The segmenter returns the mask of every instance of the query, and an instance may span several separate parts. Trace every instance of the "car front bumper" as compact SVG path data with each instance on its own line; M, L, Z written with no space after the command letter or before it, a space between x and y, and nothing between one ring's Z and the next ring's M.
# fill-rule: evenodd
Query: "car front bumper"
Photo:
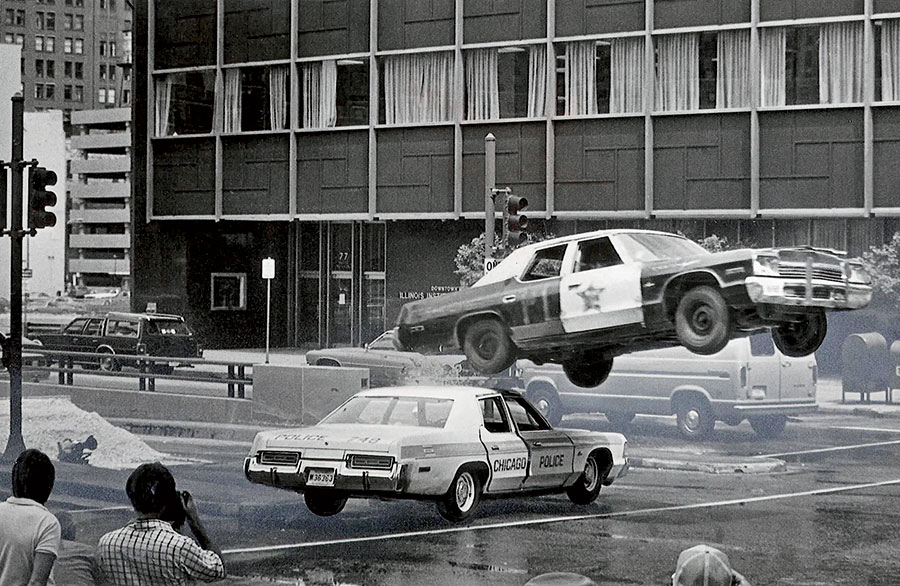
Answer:
M789 279L778 277L752 276L746 278L745 284L750 300L755 303L800 307L816 307L828 309L858 309L867 306L872 297L872 288L866 285L819 280Z

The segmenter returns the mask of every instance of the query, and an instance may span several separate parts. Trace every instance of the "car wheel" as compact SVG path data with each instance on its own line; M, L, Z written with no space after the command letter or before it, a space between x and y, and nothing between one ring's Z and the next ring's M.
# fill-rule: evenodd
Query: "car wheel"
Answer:
M452 522L461 522L471 517L481 498L482 484L478 476L470 470L463 469L457 472L448 492L437 504L439 514L445 519Z
M97 351L99 355L98 360L98 365L100 370L106 372L117 372L121 370L121 365L115 357L113 352L108 349L101 349Z
M683 346L695 353L703 355L713 354L723 349L729 340L730 330L730 315L727 305L719 291L709 286L699 286L691 289L680 299L675 314L676 335Z
M464 352L472 367L481 374L496 374L512 366L515 360L515 354L513 344L501 322L496 319L480 319L467 328L464 337Z
M327 492L315 491L305 491L304 496L305 502L309 510L316 515L324 517L332 516L341 512L344 508L347 502L347 497L335 495Z
M600 492L605 475L608 474L608 468L601 465L600 459L597 453L591 453L586 460L584 470L581 475L572 486L568 487L566 491L569 498L574 504L586 505L591 503L596 500Z
M815 352L823 342L827 333L827 320L824 311L818 311L804 315L799 321L785 322L772 330L772 335L775 346L785 355L791 357L803 357Z
M560 423L562 416L562 407L557 394L555 390L542 386L538 386L527 391L526 398L554 427Z
M787 421L787 417L783 415L765 415L763 416L754 416L749 418L750 425L756 434L760 437L766 439L774 438L778 436L784 431Z
M607 420L614 426L620 428L627 426L634 418L636 414L634 412L618 411L610 411L604 413Z
M711 410L706 400L695 396L692 396L679 401L676 408L676 417L678 429L683 437L690 440L699 440L708 437L714 429L715 421Z
M577 386L585 388L589 388L598 386L605 382L611 371L613 364L613 357L603 356L599 359L592 359L581 356L562 362L563 370L570 381Z

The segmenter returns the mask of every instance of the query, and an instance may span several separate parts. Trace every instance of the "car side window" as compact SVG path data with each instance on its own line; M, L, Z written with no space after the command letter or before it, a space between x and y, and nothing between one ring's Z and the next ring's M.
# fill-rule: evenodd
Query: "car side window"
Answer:
M512 430L500 397L493 397L480 400L481 408L485 429L492 433L504 433Z
M588 240L579 243L576 257L575 272L580 272L622 264L622 260L611 243L608 237L603 238Z
M84 318L80 318L74 320L64 328L63 332L67 334L82 334L85 325L88 320Z
M521 281L533 281L548 278L559 277L561 273L563 259L568 244L560 245L538 250L535 254L531 262L522 277Z
M86 325L84 333L87 335L98 336L102 335L102 319L90 319Z
M520 432L551 429L548 423L536 413L532 406L523 399L517 398L507 398L506 403L513 418Z
M108 322L107 329L107 336L132 337L138 337L138 323L126 320L120 320L114 321L112 320Z

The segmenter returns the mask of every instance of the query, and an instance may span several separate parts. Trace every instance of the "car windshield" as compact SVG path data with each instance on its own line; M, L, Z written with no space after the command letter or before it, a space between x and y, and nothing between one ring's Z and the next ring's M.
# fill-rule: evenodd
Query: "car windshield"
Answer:
M514 251L499 263L496 267L486 274L473 285L475 287L501 282L511 278L519 277L532 257L534 250L521 248Z
M379 396L377 397L353 397L338 409L322 420L319 424L339 424L390 425L443 428L446 422L453 404L453 399L443 399L415 397Z
M395 348L393 340L394 338L392 329L383 333L371 342L368 344L368 348L379 350L394 350Z
M675 235L644 233L629 233L620 235L618 242L633 262L644 262L665 259L674 259L709 254L707 250L698 244L688 239Z
M184 322L177 320L148 320L146 327L146 333L150 334L173 335L180 335L187 336L191 335L191 331Z

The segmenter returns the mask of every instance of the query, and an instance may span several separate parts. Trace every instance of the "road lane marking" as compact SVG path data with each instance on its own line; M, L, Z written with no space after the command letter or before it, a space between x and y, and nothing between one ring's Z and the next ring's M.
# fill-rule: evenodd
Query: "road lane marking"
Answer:
M786 452L753 456L755 458L773 458L821 453L834 452L838 451L849 450L900 444L900 440L892 440L890 441L876 442L861 444L823 448L791 452Z
M887 433L900 433L900 428L876 428L857 426L832 426L831 429L843 430L858 431L882 432Z
M135 509L131 506L120 505L122 506L114 506L104 507L85 509L80 509L66 511L70 514L77 514L92 513L125 510L132 511Z
M896 485L900 485L900 479L797 492L745 498L632 510L608 513L562 516L516 521L489 523L483 525L412 531L391 534L264 546L224 549L221 553L230 555L271 552L327 546L380 541L466 532L540 525L568 521L577 521L618 518L668 512L738 505L759 502L832 494Z

